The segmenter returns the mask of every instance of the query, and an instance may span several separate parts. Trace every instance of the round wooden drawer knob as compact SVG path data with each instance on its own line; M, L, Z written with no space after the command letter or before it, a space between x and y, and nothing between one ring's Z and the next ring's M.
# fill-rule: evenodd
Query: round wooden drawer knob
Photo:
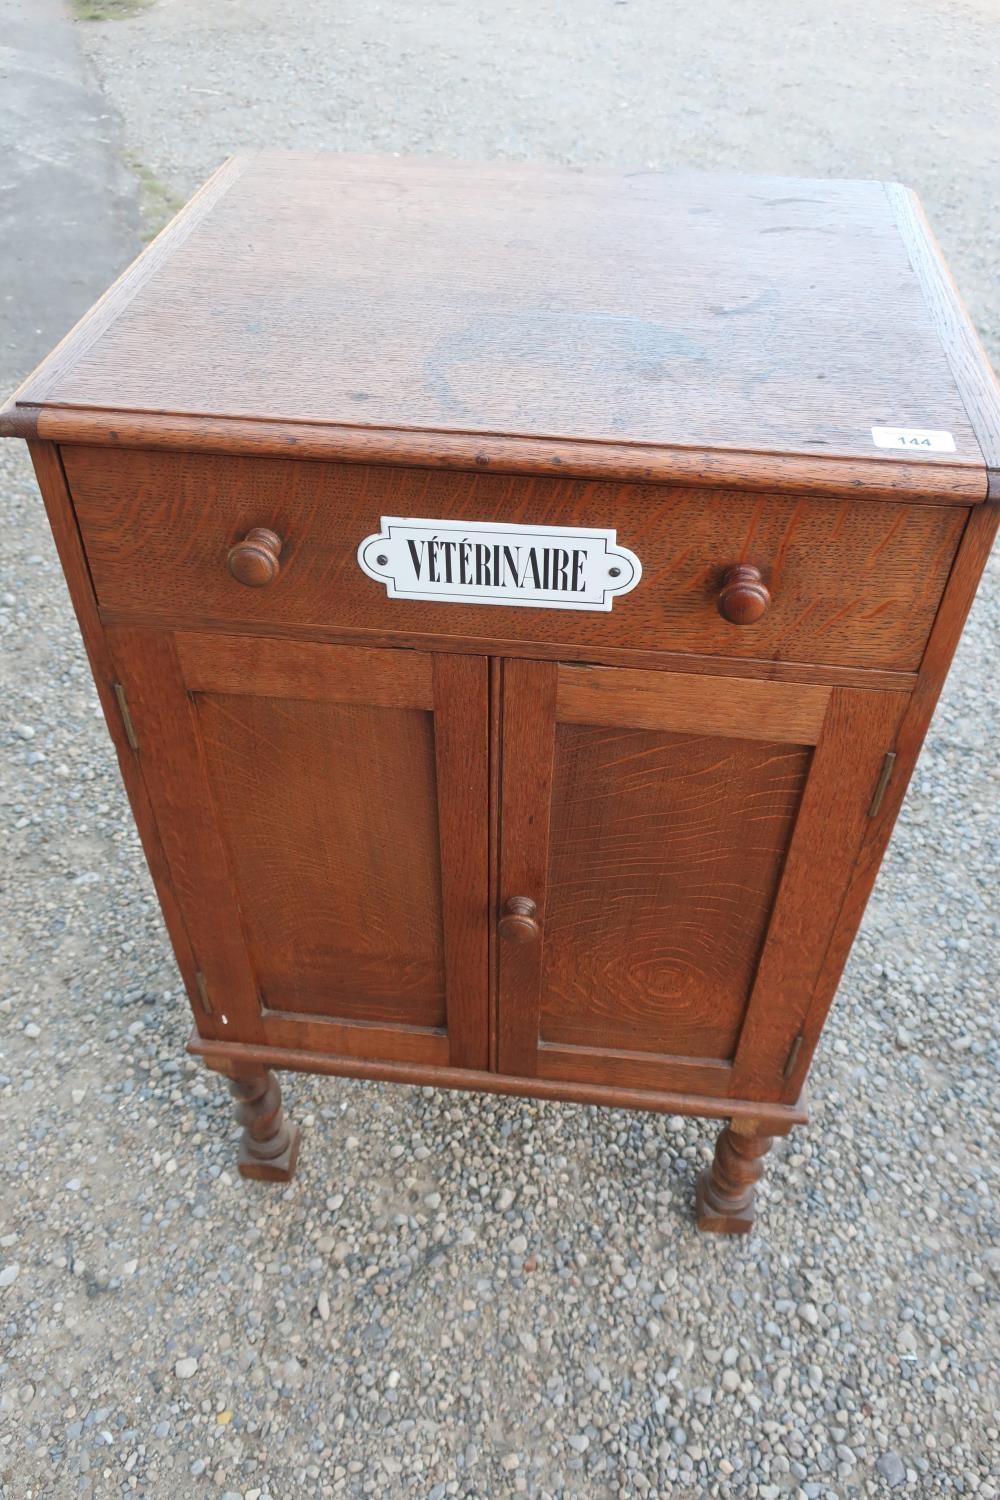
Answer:
M763 616L771 601L771 597L759 570L751 565L740 564L728 567L723 574L722 585L717 600L718 611L723 618L734 625L752 624Z
M530 897L516 896L506 900L498 925L499 934L506 940L524 944L538 938L541 927L536 919L537 905Z
M227 561L230 574L239 583L248 587L259 588L270 584L277 576L280 568L281 540L277 534L266 528L253 528L229 550Z

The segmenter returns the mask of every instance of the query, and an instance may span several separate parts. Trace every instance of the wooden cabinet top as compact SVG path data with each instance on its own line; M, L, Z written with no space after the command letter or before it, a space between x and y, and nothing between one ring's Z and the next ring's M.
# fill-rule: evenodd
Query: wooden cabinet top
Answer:
M912 194L897 185L641 171L619 173L266 152L228 161L0 412L0 432L65 440L492 468L508 471L644 478L974 503L987 497L991 471L1000 466L1000 402L991 372ZM873 428L919 434L880 440Z

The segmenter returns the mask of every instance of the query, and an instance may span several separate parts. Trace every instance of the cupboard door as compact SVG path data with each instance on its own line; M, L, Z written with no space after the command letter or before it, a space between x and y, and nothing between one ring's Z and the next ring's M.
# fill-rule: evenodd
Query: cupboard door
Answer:
M875 783L906 700L903 693L507 660L504 665L499 940L499 1068L516 1075L746 1098L779 1098L785 1064L805 1014L862 834Z
M178 899L203 978L204 1033L239 1041L365 1058L482 1068L488 1061L488 660L185 631L162 633L121 628L108 633L137 737L138 753Z

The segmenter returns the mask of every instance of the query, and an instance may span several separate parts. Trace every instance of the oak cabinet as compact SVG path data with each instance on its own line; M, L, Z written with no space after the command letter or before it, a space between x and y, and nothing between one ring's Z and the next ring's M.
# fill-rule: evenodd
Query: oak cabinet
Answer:
M913 197L898 185L559 171L262 153L228 162L0 412L0 434L26 437L195 1022L188 1048L229 1079L244 1129L239 1167L247 1177L287 1181L300 1147L274 1073L285 1069L702 1115L727 1122L695 1193L700 1228L741 1233L752 1227L754 1187L771 1140L805 1121L804 1079L997 528L1000 492L1000 401L987 363Z

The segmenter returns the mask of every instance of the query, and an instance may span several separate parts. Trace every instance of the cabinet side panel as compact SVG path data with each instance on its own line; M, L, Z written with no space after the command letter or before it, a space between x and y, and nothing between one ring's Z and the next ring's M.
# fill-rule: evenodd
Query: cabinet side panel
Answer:
M180 909L212 1004L234 1040L263 1041L259 996L248 958L235 882L213 805L195 704L188 692L172 636L168 633L115 629L108 632L109 650L125 692L138 738L142 768Z
M110 737L118 757L120 771L171 943L189 998L200 1035L211 1038L224 1035L218 1020L204 1009L196 982L197 966L174 890L137 755L128 742L114 690L115 675L58 448L47 442L27 443Z
M813 994L811 1006L803 1020L803 1042L795 1068L790 1071L782 1097L787 1101L798 1097L874 884L933 714L1000 524L1000 505L990 503L971 511L946 591L932 631L919 680L909 700L892 746L896 754L895 767L877 815L867 821L854 869Z

